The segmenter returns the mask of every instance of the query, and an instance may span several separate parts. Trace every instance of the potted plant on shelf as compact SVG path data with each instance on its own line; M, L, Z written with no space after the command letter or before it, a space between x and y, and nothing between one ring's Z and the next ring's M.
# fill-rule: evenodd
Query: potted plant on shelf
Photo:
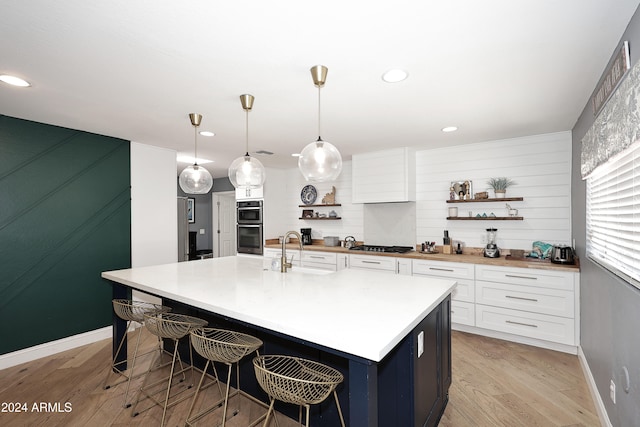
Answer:
M495 198L505 198L506 190L509 186L516 184L514 181L505 177L499 177L497 178L490 178L487 184L494 190Z

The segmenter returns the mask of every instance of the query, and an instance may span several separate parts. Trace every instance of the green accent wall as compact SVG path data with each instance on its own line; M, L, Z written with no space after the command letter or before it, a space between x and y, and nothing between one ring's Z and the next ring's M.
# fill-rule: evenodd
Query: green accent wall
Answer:
M103 327L111 324L111 283L100 277L101 271L131 267L130 145L128 141L9 117L0 115L0 355Z

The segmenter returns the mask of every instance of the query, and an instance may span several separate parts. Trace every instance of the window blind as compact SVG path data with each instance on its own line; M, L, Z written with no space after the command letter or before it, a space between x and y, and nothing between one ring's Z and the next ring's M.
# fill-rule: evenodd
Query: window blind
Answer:
M587 256L640 289L640 142L636 142L626 149L593 171L587 178L586 241Z

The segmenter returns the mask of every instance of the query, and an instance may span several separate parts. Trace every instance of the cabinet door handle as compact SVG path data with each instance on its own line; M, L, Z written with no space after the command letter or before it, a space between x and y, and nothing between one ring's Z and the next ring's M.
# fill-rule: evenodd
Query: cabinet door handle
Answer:
M443 271L450 272L454 272L454 270L453 269L437 268L433 267L429 267L429 270Z
M516 278L524 279L537 280L537 277L533 277L523 276L515 275L505 274L505 277Z
M532 298L521 297L515 296L507 295L504 297L512 299L524 300L527 301L538 302L538 299Z
M320 259L324 259L324 257L323 256L319 256L309 255L309 258Z
M526 326L530 327L537 328L538 326L534 324L530 324L518 322L507 320L506 319L506 323L508 323L518 325Z
M371 261L363 260L360 262L364 263L373 264L381 264L381 262L377 261Z

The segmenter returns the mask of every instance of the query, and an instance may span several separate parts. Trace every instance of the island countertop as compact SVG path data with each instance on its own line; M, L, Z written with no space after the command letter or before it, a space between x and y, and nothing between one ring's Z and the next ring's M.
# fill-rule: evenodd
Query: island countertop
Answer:
M262 258L234 256L103 272L102 277L138 290L176 301L346 353L377 362L381 361L410 331L450 294L455 286L455 281L450 280L388 274L363 270L350 269L333 272L294 267L286 273L264 269Z

